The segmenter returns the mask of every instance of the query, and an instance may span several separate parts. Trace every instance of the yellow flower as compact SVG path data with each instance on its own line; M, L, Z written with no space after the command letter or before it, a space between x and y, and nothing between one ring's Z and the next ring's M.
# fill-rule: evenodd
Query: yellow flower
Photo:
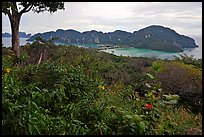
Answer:
M10 68L6 68L5 71L6 73L10 73L11 69Z
M160 98L160 96L156 95L152 95L152 99L155 100L161 99Z
M104 86L100 85L99 84L98 88L104 90L106 88Z

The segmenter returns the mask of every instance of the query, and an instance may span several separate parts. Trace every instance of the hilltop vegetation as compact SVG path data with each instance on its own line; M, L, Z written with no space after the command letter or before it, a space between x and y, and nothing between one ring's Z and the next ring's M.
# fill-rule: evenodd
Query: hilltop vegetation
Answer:
M184 48L193 48L197 47L196 43L195 42L192 38L182 35L179 34L173 30L170 30L172 29L161 26L153 25L142 29L138 31L135 31L132 33L120 30L117 30L113 32L104 33L100 31L100 32L94 30L82 32L82 33L75 30L66 30L58 29L55 33L55 31L46 32L41 34L42 33L38 33L29 38L28 41L32 41L36 38L38 37L42 37L43 39L48 40L54 37L58 37L58 41L57 39L56 42L67 44L107 44L111 46L129 47L142 48L172 52L182 52Z
M2 60L2 134L23 134L76 135L119 135L123 134L132 135L167 135L202 134L202 60L196 60L185 56L181 59L177 58L171 61L151 58L125 57L113 55L93 49L88 49L71 46L54 45L52 42L41 43L35 42L31 44L23 46L20 58L16 58L13 54L10 48L2 48L3 55Z

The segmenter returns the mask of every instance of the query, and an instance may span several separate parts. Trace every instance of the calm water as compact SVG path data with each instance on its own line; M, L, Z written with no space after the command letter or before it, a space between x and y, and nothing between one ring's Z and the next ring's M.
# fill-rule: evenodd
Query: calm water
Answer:
M189 56L194 56L192 57L199 59L197 58L202 58L202 36L190 36L195 40L196 44L200 47L183 50L185 51L180 53L175 53L159 51L146 49L136 48L121 48L113 49L101 50L108 53L111 53L118 56L122 56L139 57L153 57L163 59L173 59L175 55L179 57L179 54L185 54Z
M153 50L138 48L120 48L116 49L113 49L101 50L108 53L111 53L118 56L122 55L123 56L138 57L154 57L156 58L167 59L165 58L170 59L174 57L172 56L177 56L180 54L176 53L166 52Z
M100 46L100 44L71 44L69 45L74 45L79 47L92 48L99 48ZM11 47L11 38L9 37L2 37L2 43L4 47ZM29 41L25 41L29 38L20 38L20 45L23 46L21 45L26 45L26 43L33 43L31 41L27 42ZM64 45L63 43L54 43L57 45L61 44Z
M190 36L195 40L196 44L200 47L196 48L190 49L184 51L183 53L184 53L190 56L192 55L193 56L196 58L202 58L202 36Z
M137 57L152 57L164 59L171 59L175 56L179 56L179 53L175 53L159 51L146 49L132 48L118 48L116 49L112 49L102 50L102 51L113 54L120 56L120 55L124 56ZM188 49L184 50L184 52L181 52L181 54L184 53L188 55L188 56L192 56L195 58L202 58L202 36L191 36L196 42L196 44L200 47L196 48ZM2 37L2 43L4 47L11 47L11 38L7 37ZM84 44L82 45L77 45L80 47L88 47L97 48L101 45L91 44ZM25 43L29 43L26 41L28 39L26 38L20 38L20 44L21 46L27 44ZM32 43L33 42L29 42L30 43Z
M11 47L11 38L9 37L2 37L2 41L3 47ZM20 38L20 44L21 46L26 44L27 43L28 43L28 41L25 41L29 38ZM31 42L29 42L29 43L33 43Z

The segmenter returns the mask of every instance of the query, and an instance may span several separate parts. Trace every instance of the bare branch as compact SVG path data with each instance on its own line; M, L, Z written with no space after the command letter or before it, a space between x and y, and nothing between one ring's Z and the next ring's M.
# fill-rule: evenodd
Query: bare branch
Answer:
M39 60L37 64L37 67L41 62L42 58L42 54L41 52Z

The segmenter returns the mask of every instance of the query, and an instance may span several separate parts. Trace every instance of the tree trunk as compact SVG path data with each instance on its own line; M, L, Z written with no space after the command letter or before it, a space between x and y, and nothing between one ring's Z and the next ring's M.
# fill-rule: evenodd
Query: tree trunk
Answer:
M20 14L16 12L15 14L14 12L10 18L9 17L11 25L12 37L12 41L11 39L12 43L12 50L17 57L19 57L20 53L20 47L19 34L19 30L20 22L21 14Z

